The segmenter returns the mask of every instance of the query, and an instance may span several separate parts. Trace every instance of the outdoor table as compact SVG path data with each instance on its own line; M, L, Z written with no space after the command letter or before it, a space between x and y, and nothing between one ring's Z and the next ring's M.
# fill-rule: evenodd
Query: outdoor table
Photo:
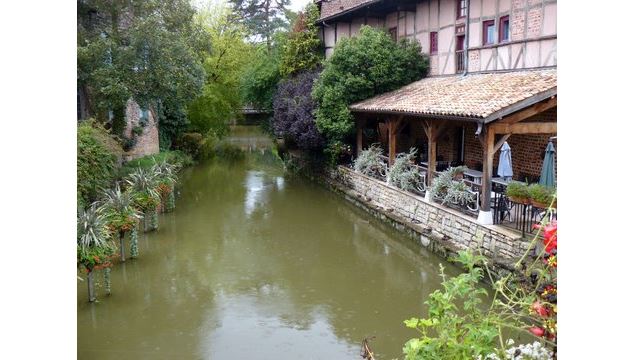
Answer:
M473 182L476 184L481 184L482 180L483 173L480 171L471 169L467 169L463 174L473 179Z

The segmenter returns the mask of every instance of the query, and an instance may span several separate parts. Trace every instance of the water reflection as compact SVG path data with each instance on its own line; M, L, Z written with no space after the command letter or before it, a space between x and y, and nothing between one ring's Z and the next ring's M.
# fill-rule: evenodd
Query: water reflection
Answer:
M100 290L100 304L87 304L84 283L78 283L78 358L95 359L147 358L200 359L238 359L245 358L280 359L354 359L359 357L359 346L363 337L376 336L372 343L378 359L399 358L403 343L415 334L403 326L402 320L422 313L425 296L439 287L438 265L442 260L428 253L412 241L373 220L332 193L301 179L283 176L269 150L241 164L206 163L183 174L182 194L177 201L177 211L160 217L160 231L139 236L140 258L115 267L112 272L112 296L105 298ZM444 262L450 274L457 270Z

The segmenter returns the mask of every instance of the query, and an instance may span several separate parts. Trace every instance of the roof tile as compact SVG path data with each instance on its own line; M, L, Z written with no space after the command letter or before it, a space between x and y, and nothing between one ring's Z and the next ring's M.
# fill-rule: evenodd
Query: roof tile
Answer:
M426 115L437 115L462 116L476 118L485 118L502 109L539 94L557 87L557 69L533 70L499 73L470 74L465 76L433 77L422 79L394 91L382 94L349 106L352 111L365 112L399 112Z

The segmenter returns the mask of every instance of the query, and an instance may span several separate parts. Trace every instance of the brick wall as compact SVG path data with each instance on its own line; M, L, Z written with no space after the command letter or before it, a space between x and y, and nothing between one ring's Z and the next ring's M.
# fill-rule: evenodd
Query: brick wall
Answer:
M538 134L516 135L511 135L507 141L511 148L512 156L512 164L515 180L523 180L520 175L527 175L533 177L539 177L541 172L542 164L544 157L544 151L548 143L550 137L557 135L555 134ZM466 125L465 148L465 162L468 167L476 169L482 166L483 150L481 144L474 134L476 131L476 125ZM553 108L526 120L528 122L539 122L556 121L557 108ZM500 151L494 154L494 168L496 169L498 164ZM557 168L557 141L553 142L556 152L556 170ZM493 176L497 176L495 171Z
M423 198L401 190L385 183L340 166L329 174L329 183L345 194L348 200L366 208L378 212L382 218L397 223L401 227L415 232L419 238L422 245L438 250L438 246L453 253L463 249L481 250L483 254L498 263L509 263L523 255L528 247L530 240L523 240L520 235L495 225L479 225L475 219L435 203L426 203Z
M148 122L141 134L137 136L136 144L129 151L124 154L124 160L128 161L131 160L148 155L159 153L159 143L158 124L154 117L154 111L148 111ZM124 131L124 135L129 138L133 137L132 129L139 124L140 114L140 107L134 100L128 100L126 107L126 127Z

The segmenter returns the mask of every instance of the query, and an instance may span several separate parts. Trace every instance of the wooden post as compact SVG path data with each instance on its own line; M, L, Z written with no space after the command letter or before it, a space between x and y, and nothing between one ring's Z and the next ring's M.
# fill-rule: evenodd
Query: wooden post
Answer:
M356 153L358 157L359 156L363 148L363 130L365 126L366 120L364 119L360 119L356 122L357 128L357 142L356 140L357 146Z
M388 119L388 134L389 156L389 165L392 166L394 162L396 155L396 139L397 121L393 118Z
M436 125L432 125L430 122L426 122L425 127L425 131L427 136L428 142L428 161L427 180L428 186L431 186L434 175L436 168L436 145L437 141L438 129Z
M483 128L485 132L483 146L483 168L481 206L481 210L485 212L490 211L491 191L491 182L493 174L493 167L494 145L495 133L487 125Z

